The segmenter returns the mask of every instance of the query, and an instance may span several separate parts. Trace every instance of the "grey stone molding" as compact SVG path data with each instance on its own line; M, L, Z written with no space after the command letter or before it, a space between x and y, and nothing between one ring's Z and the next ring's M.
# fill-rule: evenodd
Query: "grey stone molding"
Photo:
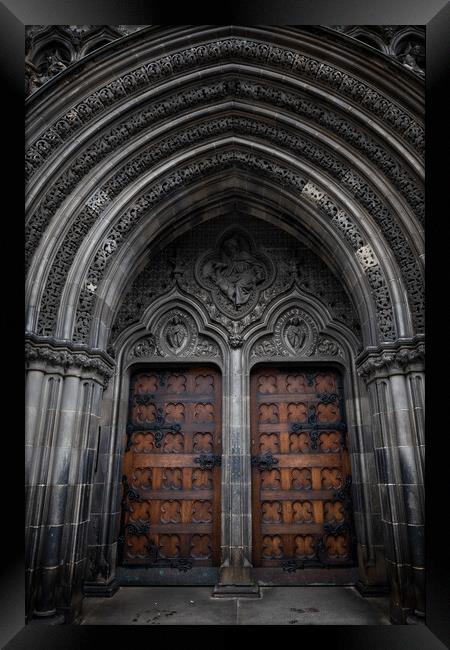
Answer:
M148 26L122 25L34 25L26 27L26 94L30 95L56 75L96 49ZM406 68L420 77L424 77L424 28L420 26L351 26L331 26L332 29L364 43L397 60ZM52 54L54 59L49 65L48 58Z
M334 92L363 104L376 119L385 120L388 125L403 136L415 146L421 148L423 144L423 129L408 113L397 104L356 77L336 67L284 47L259 42L250 38L234 36L198 45L172 53L135 68L87 96L77 105L61 116L32 143L28 151L27 158L30 164L30 173L34 173L50 154L54 154L66 138L73 135L99 112L128 96L132 95L140 88L186 70L193 65L199 68L218 61L226 62L227 60L249 62L292 73L308 80L318 81ZM145 29L138 33L145 36Z
M154 334L145 330L144 334L134 332L126 354L126 364L146 361L148 362L159 361L177 361L181 359L187 359L191 362L212 360L217 361L222 361L222 353L216 342L210 337L199 334L197 324L189 313L183 308L168 310L153 328ZM185 339L177 348L167 343L167 328L176 317L185 333Z
M89 199L66 236L65 241L57 253L49 274L41 308L42 312L38 332L49 336L53 331L50 323L56 319L56 308L59 303L60 287L59 278L68 271L75 255L82 242L83 237L120 192L135 178L140 176L160 158L168 148L173 151L184 144L183 136L192 142L199 136L219 134L224 131L253 133L256 122L245 118L230 118L217 119L170 138L131 160L123 167ZM281 142L295 153L304 155L314 163L319 157L321 166L330 171L364 206L379 224L399 263L411 300L415 322L419 332L423 325L423 294L421 269L413 259L413 253L391 211L363 179L329 151L323 151L316 145L293 134L261 124L261 129L256 129L257 133ZM353 247L363 247L363 240L357 227L347 213L337 206L327 193L321 193L319 206L342 231ZM27 234L27 246L36 245L38 240L31 235L42 233L42 226L38 220ZM112 254L114 250L113 238L107 237L106 252ZM63 183L60 189L58 203L66 196ZM422 201L420 211L424 210ZM408 186L402 181L402 187ZM306 196L311 196L304 189Z
M36 297L28 328L44 336L57 336L61 315L74 313L62 300L66 276L76 273L75 262L83 253L105 214L111 219L111 227L97 247L95 258L79 282L79 299L73 333L61 335L88 344L93 340L93 315L106 271L149 211L206 177L205 160L198 155L180 179L169 172L150 188L154 198L146 204L146 196L131 195L133 186L143 185L145 176L170 155L184 157L188 149L222 136L260 139L262 148L277 146L276 155L251 157L245 152L224 152L237 157L224 163L228 169L245 169L290 189L321 213L354 250L374 299L379 340L394 340L403 333L395 328L392 303L400 304L400 297L392 295L393 278L400 278L399 295L407 294L405 325L408 334L424 331L420 230L412 214L423 224L424 197L418 175L420 164L411 157L409 134L421 120L419 82L406 75L397 91L386 83L383 72L378 90L374 88L373 71L336 56L335 46L352 47L339 33L331 37L329 28L300 29L252 28L244 33L240 27L214 28L204 26L191 36L192 48L185 49L171 41L178 32L187 34L191 28L173 28L164 57L151 38L165 28L145 28L122 39L125 61L128 44L139 45L150 62L120 75L120 66L97 77L88 86L80 85L79 102L66 113L69 122L57 118L59 134L50 128L47 138L37 138L41 152L30 150L30 172L41 158L44 167L33 181L27 233L28 260L32 263L30 278L35 276L38 251L48 260L47 268L39 273L39 289L30 289ZM220 101L239 103L239 109L186 127L169 129L167 123L191 109L207 111ZM109 157L130 141L164 125L162 135L135 156L133 143L126 164L119 162L113 175L106 173ZM363 231L366 213L382 233L381 246L388 246L394 255L376 253L370 237ZM40 90L30 102L30 137L34 140L34 118L46 96L51 97L57 80L48 81L48 95ZM113 206L120 193L129 193L135 216L115 215ZM93 175L101 181L90 195L75 197L75 189ZM333 45L329 54L319 48L314 59L311 43L320 44L320 35L326 32ZM354 200L353 210L345 209L333 196L339 187ZM283 126L274 127L264 118L268 110L281 111ZM319 170L321 182L291 168L297 164ZM54 149L65 161L63 174L47 174L52 167L56 173ZM229 73L218 82L216 64L221 60ZM251 119L238 113L250 104L258 107ZM266 63L263 77L253 78L255 63ZM194 64L202 77L192 81L186 74ZM102 70L103 52L86 56L86 61L97 60ZM230 345L241 345L240 332L230 333ZM354 165L354 150L367 159L371 162ZM90 102L82 102L84 87L92 89ZM103 49L119 52L119 40ZM94 90L101 78L109 80L101 90ZM60 211L69 205L61 230ZM298 136L298 115L306 125ZM71 83L68 70L57 77ZM372 182L372 171L376 168L382 175ZM334 179L329 192L324 190L331 175ZM290 156L289 165L280 164L286 153ZM211 175L220 171L214 162L210 167ZM175 94L172 79L180 75ZM92 119L97 120L98 130L91 130ZM325 87L333 108L325 102ZM118 109L113 120L109 116L113 107ZM405 111L396 111L404 99ZM86 63L89 77L92 63ZM283 73L283 87L278 83Z
M264 175L268 175L283 185L296 191L302 191L307 184L304 178L292 170L247 151L240 151L235 149L221 152L180 169L168 176L165 181L157 183L121 215L120 219L107 235L101 247L97 252L85 278L85 288L81 290L79 300L74 331L74 340L86 343L89 339L93 308L95 301L95 290L101 282L105 270L114 254L126 240L126 236L136 225L140 218L145 217L146 213L161 201L161 197L182 185L194 182L208 171L216 171L232 166L253 168ZM377 319L382 340L395 340L396 332L388 286L381 266L377 263L364 269L376 306ZM335 216L339 213L339 206L327 197L327 205ZM331 223L338 228L342 223L338 220ZM324 197L326 193L321 193L320 199Z
M49 216L62 202L81 179L93 167L98 164L127 138L142 132L153 123L161 120L161 103L165 107L164 116L184 108L196 107L218 99L227 100L251 99L299 113L308 119L327 129L359 149L390 179L410 204L419 219L423 223L424 196L422 187L403 167L398 160L379 139L367 135L356 122L323 104L318 112L318 103L295 93L269 86L263 82L244 81L233 76L221 81L204 82L195 89L179 90L176 95L151 104L115 126L93 142L72 162L69 169L55 179L35 212L28 217L29 227L36 221L34 228L42 227ZM170 151L175 151L190 143L228 131L239 133L251 133L268 139L325 166L328 170L342 178L348 170L345 163L327 147L322 153L322 145L284 129L275 127L254 116L250 119L239 116L215 119L192 127L181 133L162 140L148 152L133 159L102 190L98 190L89 200L89 204L94 210L100 208L110 201L117 189L117 183L142 171L143 166L155 163ZM350 187L358 189L367 185L367 180L354 179ZM28 256L36 245L32 238L27 244ZM27 239L33 234L33 228Z
M114 373L115 362L107 353L102 350L93 350L84 345L68 341L59 341L53 338L39 336L33 333L27 333L25 341L25 358L28 365L38 362L46 365L58 367L66 370L70 368L77 368L86 372L96 373L102 380L105 388Z
M357 373L367 381L372 380L378 377L389 375L394 371L406 372L417 368L424 370L425 352L425 341L424 336L419 335L409 340L400 339L391 344L366 349L357 359Z

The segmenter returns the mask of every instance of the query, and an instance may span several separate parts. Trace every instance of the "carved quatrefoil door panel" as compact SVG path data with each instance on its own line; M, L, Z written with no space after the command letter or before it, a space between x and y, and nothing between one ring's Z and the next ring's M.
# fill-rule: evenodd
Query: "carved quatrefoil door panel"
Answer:
M121 540L123 565L144 565L148 567L171 568L186 572L196 566L218 566L220 562L220 473L221 451L221 376L215 369L207 367L188 367L175 369L165 368L140 370L132 376L123 475L123 504Z
M288 572L309 567L325 567L354 566L353 542L350 488L351 481L341 380L338 372L329 368L312 371L295 368L263 367L252 374L252 470L254 567L280 567Z

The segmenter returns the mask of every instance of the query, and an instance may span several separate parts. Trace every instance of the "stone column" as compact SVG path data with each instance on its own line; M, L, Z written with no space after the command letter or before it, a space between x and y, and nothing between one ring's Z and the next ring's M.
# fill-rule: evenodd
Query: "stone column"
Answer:
M26 396L26 560L27 582L27 620L42 621L52 624L72 622L81 611L81 585L86 569L86 547L89 519L93 469L97 450L99 411L104 384L111 372L111 364L107 355L61 341L29 335L26 344L27 373Z
M223 433L222 478L222 559L219 582L214 588L213 595L217 597L231 595L250 596L259 596L259 588L251 576L251 470L249 420L249 404L248 383L243 374L243 358L240 337L232 337L229 362L223 377L223 396L224 404Z
M356 536L359 578L355 586L363 596L386 594L389 590L386 574L383 538L381 522L381 508L377 477L371 423L371 414L367 392L352 367L345 394L351 397L347 403L353 402L353 408L349 408L347 412L349 454L352 468L352 506ZM349 386L353 383L353 391Z
M382 521L387 571L390 588L390 619L396 623L416 623L424 620L425 604L424 582L425 574L424 528L424 401L424 338L418 336L410 340L402 340L366 350L359 358L358 371L367 383L371 403L372 429L379 490L381 499Z
M116 577L116 570L121 509L121 469L123 461L125 423L121 426L114 422L115 410L119 408L119 398L125 413L128 406L127 400L122 394L120 398L120 382L117 376L109 384L103 395L102 406L101 427L99 431L98 454L93 480L93 490L91 506L91 517L88 538L88 568L83 587L83 595L97 597L112 597L120 587Z

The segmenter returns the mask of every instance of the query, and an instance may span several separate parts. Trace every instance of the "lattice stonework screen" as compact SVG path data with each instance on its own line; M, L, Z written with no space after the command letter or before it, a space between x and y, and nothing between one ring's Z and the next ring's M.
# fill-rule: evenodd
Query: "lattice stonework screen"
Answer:
M219 562L220 538L220 466L221 444L221 377L215 369L206 367L188 367L175 369L142 370L132 375L123 480L122 563L161 567L169 567L188 570L193 566L217 566Z
M282 567L288 571L305 566L353 566L353 543L350 496L350 466L346 443L346 430L341 379L337 371L329 369L312 372L291 368L264 367L252 374L252 464L254 565L262 567Z

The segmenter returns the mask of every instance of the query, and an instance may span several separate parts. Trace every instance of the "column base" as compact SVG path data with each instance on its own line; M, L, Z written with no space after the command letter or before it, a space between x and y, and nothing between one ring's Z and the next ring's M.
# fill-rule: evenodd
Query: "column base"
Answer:
M234 585L230 584L224 585L219 584L215 586L212 593L212 597L217 598L259 598L261 597L259 585L252 583L254 584L242 585Z
M411 625L425 625L425 614L416 610L413 611L415 612L410 613L406 618L406 624Z
M234 597L245 598L260 598L260 587L253 579L250 572L250 567L222 567L220 574L220 582L213 588L212 597L217 598L230 598Z
M120 587L119 582L115 579L108 583L84 583L82 591L85 597L111 597L117 592Z
M362 596L373 597L380 596L384 596L388 594L390 590L388 585L386 584L371 585L365 584L359 580L354 584L355 588Z
M61 625L65 624L65 616L61 614L56 614L56 613L48 615L46 614L39 614L35 613L29 623L29 625L51 625L49 626L57 625Z

